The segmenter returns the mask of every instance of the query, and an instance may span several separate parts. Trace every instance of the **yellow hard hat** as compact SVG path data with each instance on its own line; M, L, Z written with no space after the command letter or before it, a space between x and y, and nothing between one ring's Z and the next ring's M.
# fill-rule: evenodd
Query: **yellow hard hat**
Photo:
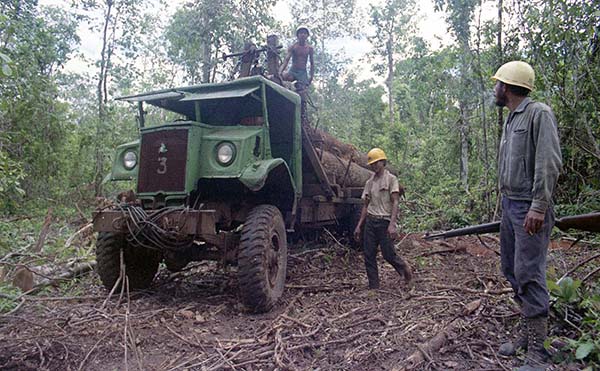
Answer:
M518 86L526 88L533 91L535 75L533 68L528 63L520 61L512 61L507 63L506 63L500 67L492 78L494 80L498 80L506 84Z
M387 158L383 150L379 148L374 148L369 151L367 155L368 159L368 165L370 165L378 161L383 160L387 160Z
M298 34L301 30L305 30L309 36L310 34L308 27L304 25L300 25L296 30L296 35L298 35Z

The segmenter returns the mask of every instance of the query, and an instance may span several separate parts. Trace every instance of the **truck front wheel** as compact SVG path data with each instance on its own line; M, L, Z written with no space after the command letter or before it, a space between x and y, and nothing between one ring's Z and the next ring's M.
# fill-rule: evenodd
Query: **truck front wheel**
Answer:
M153 280L157 272L159 263L162 259L162 255L158 252L141 247L132 246L128 246L127 242L124 235L106 232L99 232L96 247L97 271L104 286L110 291L117 281L120 275L120 251L123 250L123 256L125 267L125 272L131 289L143 289L149 287Z
M273 205L259 205L251 210L242 229L238 258L238 275L242 300L246 307L253 312L257 313L269 311L281 296L283 292L285 282L287 262L287 245L285 225L281 212Z

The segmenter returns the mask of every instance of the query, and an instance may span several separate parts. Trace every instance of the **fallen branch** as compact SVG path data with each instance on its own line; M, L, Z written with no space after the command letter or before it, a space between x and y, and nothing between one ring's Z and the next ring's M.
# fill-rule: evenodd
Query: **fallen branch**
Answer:
M565 278L574 272L579 268L591 261L596 259L600 257L600 254L596 254L578 263L572 268L560 277L561 278L557 281L557 285L558 284Z
M38 238L36 242L36 243L32 249L33 252L38 253L42 250L45 240L49 231L50 226L52 222L52 208L49 208L42 227Z
M426 359L433 363L432 354L438 351L446 342L450 333L462 325L461 321L454 320L424 344L417 345L417 350L402 362L399 370L410 370L416 367Z
M97 262L93 261L88 263L82 263L74 266L70 271L63 273L56 277L44 280L34 286L33 290L37 291L42 288L50 285L54 285L62 281L78 277L84 274L93 270Z
M483 239L482 239L480 235L476 235L481 244L486 248L490 250L496 254L498 256L502 255L499 252L487 245Z
M82 228L69 237L65 243L65 248L66 248L70 247L73 241L76 237L89 229L93 227L93 223L89 223Z
M436 250L428 252L423 253L417 256L422 257L431 256L431 255L447 253L453 253L466 252L466 247L462 246L458 246L460 247L453 247L448 249Z

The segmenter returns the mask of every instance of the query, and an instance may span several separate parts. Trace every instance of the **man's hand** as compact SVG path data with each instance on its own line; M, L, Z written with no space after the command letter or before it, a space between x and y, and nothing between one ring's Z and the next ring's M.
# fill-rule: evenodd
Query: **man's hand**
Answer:
M387 229L387 232L390 238L390 239L395 240L397 239L398 235L397 227L396 227L395 223L391 223L391 221Z
M358 224L354 231L354 239L358 242L360 242L361 226L359 225Z
M527 214L525 219L524 226L525 231L531 235L535 234L542 228L544 221L545 214L530 209Z

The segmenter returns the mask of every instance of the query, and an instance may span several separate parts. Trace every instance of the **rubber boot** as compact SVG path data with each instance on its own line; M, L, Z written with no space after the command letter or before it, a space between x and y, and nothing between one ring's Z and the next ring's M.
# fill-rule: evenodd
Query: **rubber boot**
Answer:
M406 285L411 285L412 279L413 279L413 275L411 267L407 264L406 263L404 269L403 273L403 277L405 281Z
M517 332L515 340L504 343L500 346L498 353L504 356L515 356L518 350L527 350L528 340L527 330L525 322L525 318L521 315L519 321L517 325Z
M547 317L537 317L535 318L527 318L526 323L528 339L528 350L525 357L525 364L516 370L518 371L545 371L550 365L547 363L549 359L549 355L544 346L544 342L547 336Z

